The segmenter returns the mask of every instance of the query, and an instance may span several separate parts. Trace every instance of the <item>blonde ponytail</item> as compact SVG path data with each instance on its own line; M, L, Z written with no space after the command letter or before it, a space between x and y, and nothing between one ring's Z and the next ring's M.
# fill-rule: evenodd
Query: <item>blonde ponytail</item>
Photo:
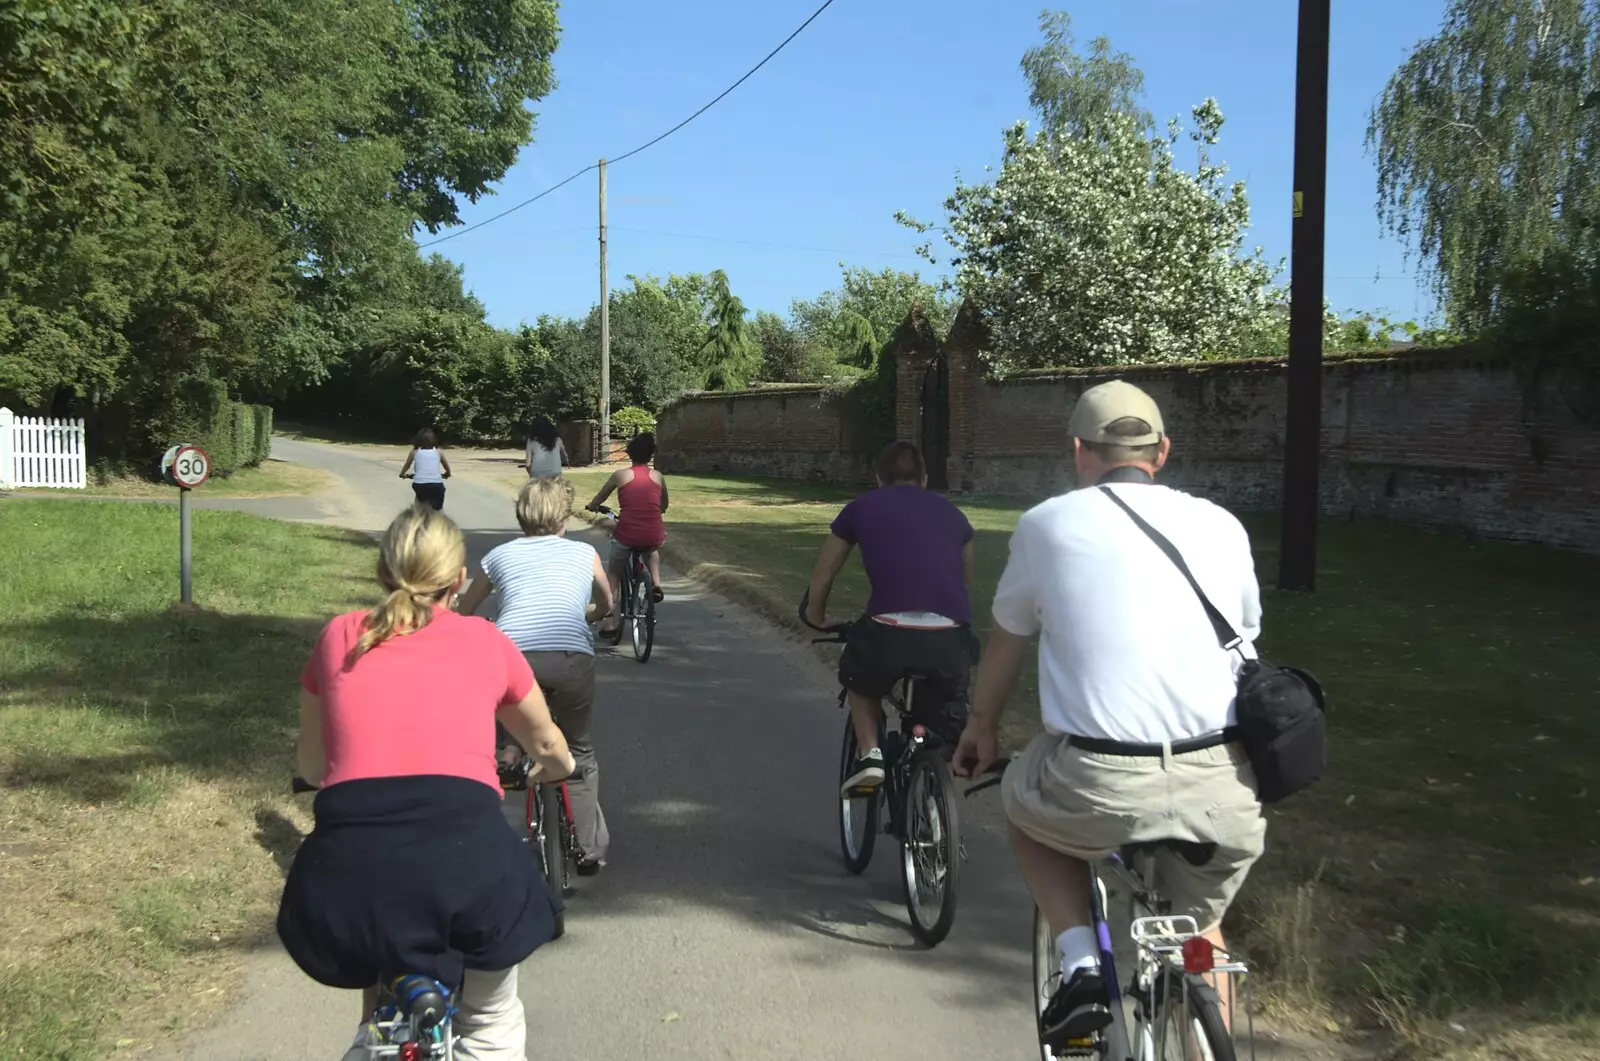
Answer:
M386 530L381 543L377 574L380 584L390 593L368 616L358 643L351 651L350 664L385 641L410 634L427 626L433 617L433 611L455 587L466 558L465 541L455 522L429 506L418 504L400 513Z

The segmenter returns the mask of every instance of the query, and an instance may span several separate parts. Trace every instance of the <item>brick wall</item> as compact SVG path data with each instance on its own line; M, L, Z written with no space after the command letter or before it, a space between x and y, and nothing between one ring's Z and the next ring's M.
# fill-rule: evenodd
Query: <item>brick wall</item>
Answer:
M845 414L846 404L817 387L786 386L685 397L666 408L657 419L658 465L666 473L725 473L850 482L870 481L870 463L856 444L856 430Z
M1325 514L1345 518L1385 519L1455 531L1600 551L1600 385L1591 375L1527 381L1506 360L1460 349L1330 362L1325 369L1320 495ZM1281 492L1285 388L1283 362L1242 362L1029 374L997 383L986 378L975 351L981 347L981 321L964 308L943 345L912 318L887 351L897 369L896 426L898 436L920 441L922 384L931 361L942 355L948 369L948 483L953 490L1039 499L1073 486L1071 448L1064 429L1078 393L1108 378L1127 378L1149 391L1163 408L1174 449L1164 481L1242 511L1277 508ZM667 471L718 472L868 483L871 466L846 402L826 397L819 387L789 387L686 398L660 417L661 467Z
M1600 422L1577 413L1586 404L1581 384L1569 379L1524 380L1506 360L1458 351L1439 351L1329 363L1325 369L1320 494L1323 511L1330 516L1389 520L1481 535L1600 550ZM986 493L1043 497L1071 488L1075 479L1065 425L1079 393L1106 378L1125 378L1148 391L1162 408L1174 449L1162 481L1241 510L1275 508L1280 503L1286 390L1282 362L1220 364L1030 375L998 383L985 380L968 357L951 343L952 423L964 423L965 446L953 447L949 472L952 487Z

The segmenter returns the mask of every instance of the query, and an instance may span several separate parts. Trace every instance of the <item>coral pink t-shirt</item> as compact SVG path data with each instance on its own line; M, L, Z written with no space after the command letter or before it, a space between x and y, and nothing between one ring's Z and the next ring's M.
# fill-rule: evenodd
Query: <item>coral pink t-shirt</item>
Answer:
M501 792L494 759L496 742L495 713L501 706L521 702L535 685L531 668L516 646L489 621L439 609L425 628L381 643L348 667L349 652L358 642L367 613L357 612L337 616L326 626L300 677L303 688L321 699L323 741L328 766L322 786L366 778L444 774L477 780Z

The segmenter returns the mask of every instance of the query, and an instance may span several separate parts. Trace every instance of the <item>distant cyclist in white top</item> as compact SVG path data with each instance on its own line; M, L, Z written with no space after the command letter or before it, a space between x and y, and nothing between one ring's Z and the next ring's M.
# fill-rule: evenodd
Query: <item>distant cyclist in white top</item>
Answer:
M413 490L418 502L427 504L436 510L442 510L445 497L444 480L451 476L450 464L438 447L436 435L430 428L423 428L415 437L412 448L399 474L404 479L413 471Z
M560 476L567 457L564 445L554 424L547 417L539 416L531 422L526 446L525 467L530 478L551 478Z
M578 872L590 876L603 866L609 843L609 832L599 804L599 773L590 733L594 691L594 635L590 625L611 612L613 599L608 579L593 546L564 537L574 498L571 484L560 478L533 478L520 489L514 511L525 536L497 547L482 560L481 571L459 602L461 613L470 615L498 588L502 598L496 625L524 652L556 723L565 736L576 765L567 783L580 852Z

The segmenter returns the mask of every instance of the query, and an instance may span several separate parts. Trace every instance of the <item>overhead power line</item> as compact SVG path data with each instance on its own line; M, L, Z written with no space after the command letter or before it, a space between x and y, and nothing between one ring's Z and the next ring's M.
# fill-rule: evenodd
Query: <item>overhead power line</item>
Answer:
M714 98L674 126L652 139L607 161L610 166L635 156L678 132L732 93L776 56L827 9L835 0L825 1L797 28L754 66ZM488 218L420 245L421 248L432 247L471 232L495 222L545 197L598 168L598 163L592 163L546 189Z
M612 225L611 230L679 239L688 239L719 243L789 250L868 257L916 259L918 255L907 252L867 251L730 238L699 234L675 232Z

